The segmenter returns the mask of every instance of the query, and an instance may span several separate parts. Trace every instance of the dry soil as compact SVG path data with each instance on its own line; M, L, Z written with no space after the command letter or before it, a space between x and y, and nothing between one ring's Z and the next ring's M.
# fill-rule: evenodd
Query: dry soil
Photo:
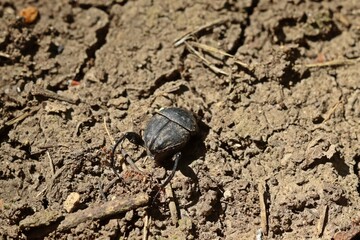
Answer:
M360 3L356 0L218 0L214 1L170 0L70 0L50 1L0 0L0 239L256 239L350 239L359 234L360 204ZM115 140L128 130L141 133L150 117L159 109L168 106L178 106L192 111L199 120L200 133L186 148L178 171L166 192L162 191L156 199L138 203L140 196L151 197L170 172L171 158L164 166L154 163L142 148L125 141L122 145L145 173L139 174L118 156L115 163L122 180L117 179L110 165L110 152ZM129 209L86 218L80 214L105 207L117 199L128 201ZM38 15L34 20L19 17L29 5L36 8ZM78 222L69 227L62 227L75 216Z

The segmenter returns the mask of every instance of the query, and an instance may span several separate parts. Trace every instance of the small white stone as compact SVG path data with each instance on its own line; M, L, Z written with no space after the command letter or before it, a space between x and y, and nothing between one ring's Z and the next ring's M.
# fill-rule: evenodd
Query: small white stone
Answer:
M223 194L225 200L232 198L232 192L230 190L226 189Z
M64 202L64 209L68 212L72 212L78 203L79 203L80 199L80 194L76 192L73 192L69 194L67 198Z

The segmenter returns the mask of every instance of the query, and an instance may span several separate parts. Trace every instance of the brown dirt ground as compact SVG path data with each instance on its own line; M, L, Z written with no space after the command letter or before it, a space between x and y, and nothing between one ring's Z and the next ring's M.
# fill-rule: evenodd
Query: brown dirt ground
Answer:
M360 143L360 4L355 0L278 0L247 0L185 1L110 0L14 1L0 0L0 23L0 133L0 231L1 239L146 239L288 239L350 239L360 233ZM163 192L153 205L132 206L132 210L96 218L82 219L72 228L59 228L67 216L73 216L64 209L64 202L73 191L81 196L77 204L69 204L72 212L89 211L117 198L126 199L153 192L166 175L165 169L147 158L145 150L125 142L124 146L148 175L139 175L126 165L121 170L122 182L114 182L115 176L109 165L109 152L115 139L128 130L140 131L154 111L164 106L177 106L192 110L200 120L201 135L187 149L184 159L172 182L173 198ZM26 23L17 14L27 6L36 6L40 16L32 23ZM173 41L191 32L186 39L175 46ZM174 202L178 209L172 217L169 210ZM236 57L225 56L223 51Z

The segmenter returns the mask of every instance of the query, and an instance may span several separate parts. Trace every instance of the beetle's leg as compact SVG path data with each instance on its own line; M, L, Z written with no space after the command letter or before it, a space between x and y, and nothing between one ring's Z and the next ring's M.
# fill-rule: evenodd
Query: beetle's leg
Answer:
M181 157L181 152L176 153L173 157L173 159L174 163L173 168L171 173L167 178L161 185L160 188L162 188L162 189L171 181L174 176L177 169L178 163Z
M139 146L144 146L144 142L139 134L134 132L126 132L125 134L124 132L124 137L126 138L132 143Z
M137 167L134 160L133 160L127 152L123 149L121 149L121 153L124 158L129 165L137 172L141 174L145 173Z
M172 179L174 176L177 169L178 163L181 157L181 152L179 152L175 154L174 155L172 159L173 159L174 163L171 174L167 177L165 181L161 184L159 190L157 192L154 197L154 201L156 199L158 195L166 186Z
M111 159L110 163L116 175L120 178L120 177L114 166L115 151L118 145L122 143L122 142L125 138L129 140L132 144L143 146L144 144L143 140L141 138L137 133L133 132L126 132L117 140L112 150ZM121 152L126 161L138 172L141 173L143 172L136 166L134 162L126 152L126 151L121 148Z

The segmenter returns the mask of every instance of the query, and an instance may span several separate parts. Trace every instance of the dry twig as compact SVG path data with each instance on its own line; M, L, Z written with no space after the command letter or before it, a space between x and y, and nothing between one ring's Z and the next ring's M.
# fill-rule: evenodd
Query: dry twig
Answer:
M86 209L77 211L78 212L68 214L65 218L60 224L57 229L58 231L62 231L70 229L74 227L83 222L91 220L99 220L108 218L112 216L120 213L138 208L147 204L149 200L149 196L145 193L141 193L134 196L131 196L126 198L122 197L122 198L119 197L113 200L106 202L102 204L93 206Z
M68 97L64 96L62 96L52 91L45 89L44 89L39 86L35 86L31 91L32 95L37 96L41 96L47 98L56 99L54 100L64 101L73 104L77 104L78 100L76 99L72 99Z
M360 61L360 58L358 58L356 59L350 60L342 59L327 61L326 62L314 63L300 65L296 65L300 67L303 66L309 68L321 67L336 66L351 65L356 63Z
M218 74L221 74L226 76L230 76L230 74L220 69L215 66L209 61L205 58L196 50L187 42L185 42L186 47L190 50L189 51L196 55L197 57L201 59L203 63L213 71Z
M110 140L113 144L115 144L115 140L114 139L110 133L107 127L106 121L107 121L106 115L105 117L104 115L103 121L104 127L107 134Z
M265 235L267 235L268 231L268 220L267 207L265 193L266 195L266 182L262 181L258 183L259 201L261 213L260 212L261 220L261 225L262 233Z
M50 210L48 209L40 211L23 219L19 224L20 228L28 232L28 237L34 239L43 239L48 234L53 231L65 231L77 226L79 224L88 221L100 220L109 218L120 213L138 208L147 204L149 200L149 196L143 192L134 196L120 197L110 201L90 207L89 208L65 215L63 219L63 213L59 210Z
M223 55L229 57L233 59L235 63L251 71L254 69L249 65L237 59L235 56L228 53L219 49L203 44L195 42L191 42L191 45L195 47L200 48L205 51L210 52L211 52Z
M147 240L148 237L149 223L151 219L151 217L150 217L146 214L144 218L144 224L143 231L143 235L142 239L144 240Z
M30 108L30 111L24 113L19 116L14 118L10 120L5 123L6 126L10 126L15 124L34 114L41 108L39 107L35 107L31 109ZM25 108L24 111L25 111L29 110L29 108Z
M55 174L55 170L52 158L51 157L49 151L46 151L49 161L49 163L52 174L53 176Z
M64 170L72 166L68 166L71 164L67 164L63 166L60 169L56 170L51 179L47 184L46 187L37 194L36 197L38 197L44 193L49 190L49 192L52 188L56 179L57 178L61 175Z
M210 46L203 44L195 42L191 42L190 44L189 40L197 38L199 33L205 30L213 27L219 25L226 23L230 19L221 19L206 24L194 30L187 33L173 42L175 47L185 44L188 50L194 54L201 59L204 64L217 74L221 74L226 76L230 76L230 74L218 68L204 57L194 48L202 49L203 51L215 53L232 58L235 63L248 70L253 72L253 67L241 61L234 56L226 52Z
M174 200L173 190L172 189L171 184L168 184L165 188L165 192L166 196L170 199L169 206L170 213L171 215L172 223L175 225L177 225L178 221L177 209L176 204Z
M342 104L342 100L339 100L328 112L325 117L323 121L323 123L324 123L329 120L331 116L335 111L340 104Z
M7 59L11 59L11 55L8 54L3 52L0 52L0 57L6 58Z
M219 19L212 22L206 24L197 28L197 29L191 31L178 38L174 41L174 45L175 47L180 46L180 45L185 43L186 41L187 40L193 36L197 35L198 33L210 28L226 23L230 19Z
M328 214L328 207L326 204L322 209L318 224L317 226L316 233L317 236L320 237L322 236L325 228L326 222L327 224Z

